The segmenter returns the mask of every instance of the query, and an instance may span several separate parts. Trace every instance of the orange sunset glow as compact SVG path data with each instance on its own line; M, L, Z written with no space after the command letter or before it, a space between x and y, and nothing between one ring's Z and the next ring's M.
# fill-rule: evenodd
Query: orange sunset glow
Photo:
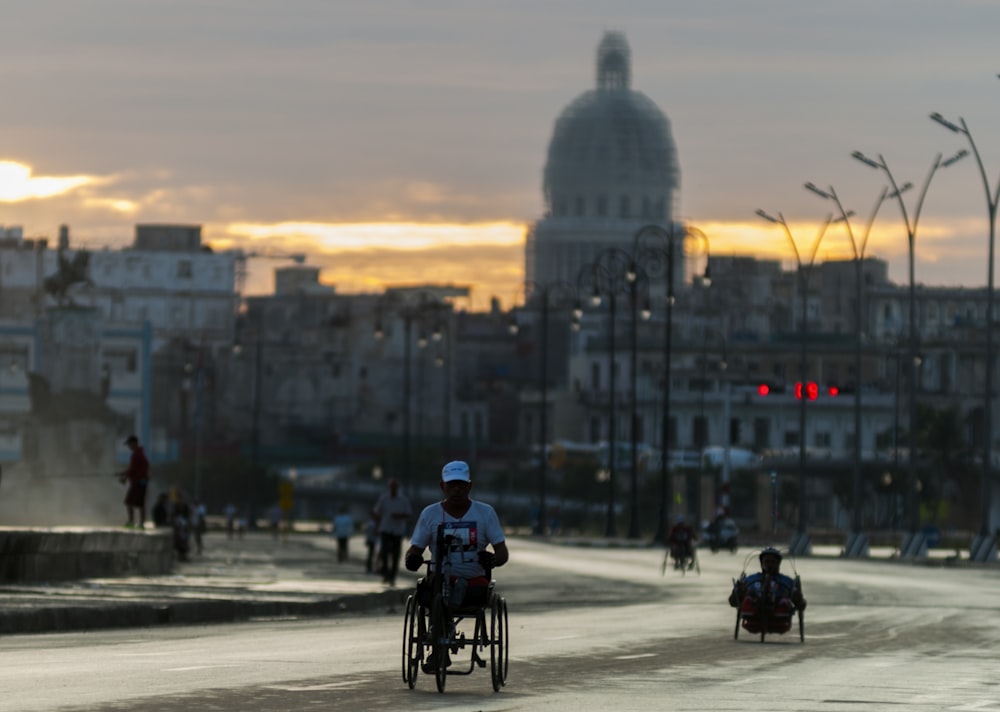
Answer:
M282 260L295 253L305 253L309 265L321 267L321 281L341 293L378 292L389 286L420 283L456 284L471 287L473 309L486 310L495 296L505 308L523 300L525 223L499 222L465 224L437 223L287 223L269 224L237 223L205 226L205 238L217 249L241 249L260 256L251 259L247 293L268 293L273 287L273 269L292 263ZM781 226L755 220L744 222L700 222L697 227L708 237L711 255L740 255L781 261L786 270L795 267L795 256ZM888 222L873 227L864 255L890 260L906 253L905 235L899 226ZM848 234L842 225L830 224L820 241L815 262L852 259L853 254ZM802 260L807 262L823 223L790 220L788 224ZM922 259L934 263L936 253L945 248L950 227L930 222L921 228ZM854 226L855 240L863 239L863 227Z

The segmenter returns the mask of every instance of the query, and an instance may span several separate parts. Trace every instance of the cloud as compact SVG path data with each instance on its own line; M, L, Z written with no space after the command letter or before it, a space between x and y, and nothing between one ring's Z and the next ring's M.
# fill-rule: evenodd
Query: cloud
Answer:
M82 187L100 182L105 179L87 175L63 176L34 176L32 166L12 161L0 161L0 202L14 203L30 200L49 198L67 193Z

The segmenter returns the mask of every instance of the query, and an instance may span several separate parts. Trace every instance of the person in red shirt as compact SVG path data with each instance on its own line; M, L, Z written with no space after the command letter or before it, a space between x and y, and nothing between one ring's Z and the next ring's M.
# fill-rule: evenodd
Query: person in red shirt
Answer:
M149 478L149 463L136 435L130 435L125 442L126 446L132 451L128 468L120 473L119 477L122 482L128 484L125 496L124 503L127 509L128 519L125 526L130 528L134 526L134 510L138 510L138 528L144 529L146 504L146 494Z

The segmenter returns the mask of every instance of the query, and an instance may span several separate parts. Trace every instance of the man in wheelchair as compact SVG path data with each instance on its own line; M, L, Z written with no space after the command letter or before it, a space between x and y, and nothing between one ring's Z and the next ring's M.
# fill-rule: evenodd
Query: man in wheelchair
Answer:
M787 617L787 627L790 627L792 614L797 610L804 611L806 606L799 581L779 572L782 559L780 551L772 547L766 547L760 553L759 557L761 572L748 575L742 575L734 584L729 600L730 606L738 608L748 616L753 616L757 610L762 597L767 593L767 599L772 605L772 612L780 619Z
M423 554L428 547L432 547L431 572L418 586L417 594L427 606L441 587L437 576L444 572L449 578L447 607L453 611L481 608L488 604L492 568L504 565L510 556L497 512L490 505L470 499L472 485L468 463L453 460L444 466L439 484L444 499L425 508L419 515L405 558L405 567L411 571L418 571L424 563ZM494 551L486 550L489 544Z

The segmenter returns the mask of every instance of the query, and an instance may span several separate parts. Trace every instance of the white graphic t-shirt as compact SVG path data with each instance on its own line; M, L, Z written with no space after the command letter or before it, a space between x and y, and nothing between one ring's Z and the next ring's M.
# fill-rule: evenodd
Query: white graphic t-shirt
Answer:
M452 568L451 575L463 578L483 576L485 572L478 560L478 552L485 549L488 544L497 544L506 540L495 510L489 505L474 500L466 513L459 520L447 514L440 503L430 505L421 512L411 538L411 544L420 548L429 547L437 570L436 547L438 528L441 527L446 543L445 555Z

